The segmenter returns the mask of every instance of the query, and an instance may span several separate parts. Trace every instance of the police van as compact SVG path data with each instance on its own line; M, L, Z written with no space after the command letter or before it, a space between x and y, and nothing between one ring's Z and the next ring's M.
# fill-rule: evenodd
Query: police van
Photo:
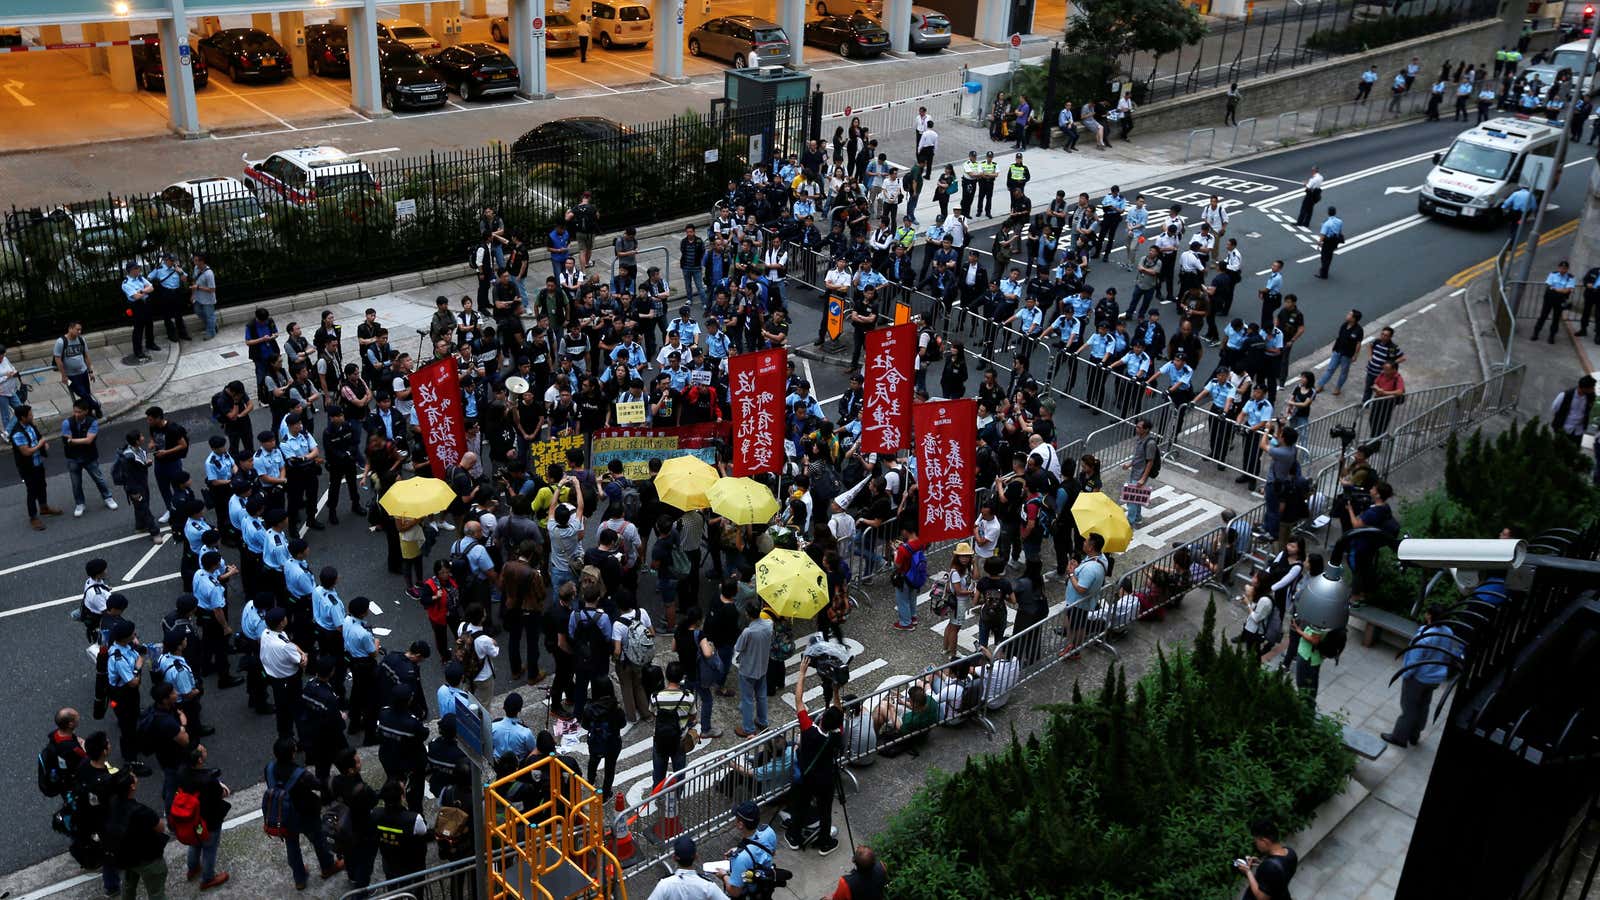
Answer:
M1428 174L1418 195L1418 213L1443 218L1455 218L1494 223L1504 217L1499 205L1516 189L1523 178L1532 176L1538 163L1530 165L1529 158L1543 158L1546 164L1552 162L1560 134L1560 127L1519 118L1503 117L1491 120L1459 134L1446 151L1434 155L1434 167Z
M1569 68L1575 73L1583 72L1579 85L1584 97L1592 93L1594 75L1600 67L1600 60L1589 54L1589 41L1585 39L1560 45L1549 52L1548 63L1557 67ZM1587 65L1584 64L1587 56Z

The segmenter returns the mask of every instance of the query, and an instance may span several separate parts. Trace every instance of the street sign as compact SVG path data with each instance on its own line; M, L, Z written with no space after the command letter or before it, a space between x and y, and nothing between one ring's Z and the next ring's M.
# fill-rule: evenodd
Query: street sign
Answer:
M1008 40L1010 47L1015 48L1020 48L1022 41L1022 37L1020 33L1012 33Z
M1008 60L1012 63L1012 69L1014 72L1020 59L1021 35L1018 33L1013 33L1009 38Z
M189 65L191 57L191 47L186 43L179 43L178 50L181 65Z
M535 35L539 35L543 33L545 28L545 22L543 18L544 17L536 16L532 19L532 31Z
M482 734L484 727L481 707L475 703L470 706L458 701L453 707L451 715L457 726L457 739L462 748L475 763L482 766L490 754L485 750L493 750L484 746Z
M748 156L747 158L750 165L757 165L764 160L763 150L764 148L763 135L759 134L749 135Z
M852 107L847 105L843 111L843 116L849 117L852 113Z

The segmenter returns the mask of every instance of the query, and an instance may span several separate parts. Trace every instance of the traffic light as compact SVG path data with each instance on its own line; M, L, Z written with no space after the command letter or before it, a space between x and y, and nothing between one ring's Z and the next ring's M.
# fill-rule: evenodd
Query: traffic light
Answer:
M1582 30L1585 35L1591 33L1594 25L1595 13L1595 6L1592 4L1586 4L1583 9L1582 18Z

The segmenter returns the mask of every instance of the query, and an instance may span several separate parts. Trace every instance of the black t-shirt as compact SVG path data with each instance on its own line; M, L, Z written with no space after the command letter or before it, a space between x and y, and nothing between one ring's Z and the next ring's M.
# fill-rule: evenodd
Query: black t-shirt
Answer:
M720 599L711 605L706 617L705 626L706 637L717 647L730 647L735 643L743 627L743 616L740 612L736 603L724 602Z
M154 708L146 726L149 744L155 748L155 754L159 765L163 768L178 768L183 762L187 751L176 743L176 738L182 729L177 714Z
M1285 848L1286 852L1284 856L1270 856L1261 861L1255 872L1257 885L1272 900L1292 900L1289 888L1289 883L1297 868L1298 860L1296 852L1291 848ZM1247 885L1241 900L1252 900L1253 895Z
M169 420L162 426L158 427L152 426L150 430L152 441L152 457L155 452L178 446L184 442L188 436L186 428L176 422ZM187 455L188 449L186 445L180 452L163 460L184 459Z
M155 810L136 800L122 798L113 802L107 825L108 837L116 836L106 842L111 847L113 862L123 869L160 859L169 837L156 829L162 820Z
M863 322L853 319L851 323L858 331L864 332L872 329L876 324L875 312L871 304L866 301L865 296L856 300L852 308L853 313L860 316L872 317L870 321Z
M1012 593L1012 585L1006 578L995 578L986 575L978 580L976 587L977 594L976 601L978 613L982 618L995 622L1004 621L1007 596Z
M1286 342L1291 341L1304 322L1304 314L1298 309L1290 310L1283 307L1276 314L1277 326L1282 333Z
M1011 586L1016 598L1018 616L1039 619L1043 618L1048 612L1048 599L1042 591L1036 589L1029 578L1018 578Z

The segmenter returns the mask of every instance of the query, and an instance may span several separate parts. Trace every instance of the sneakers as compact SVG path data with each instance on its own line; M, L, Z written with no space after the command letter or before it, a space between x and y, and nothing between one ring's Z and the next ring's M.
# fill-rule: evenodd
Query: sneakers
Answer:
M203 891L220 886L228 882L231 874L225 871L217 873L211 878L201 883L200 890Z
M170 511L164 511L161 516L157 518L157 523L161 525L167 525L170 521L171 515Z
M902 624L897 621L891 624L891 627L898 631L907 632L914 630L914 624Z
M80 518L84 515L85 508L85 504L76 504L72 514L74 518Z
M802 843L796 841L786 832L784 836L784 843L791 851L800 851L802 848Z
M441 521L436 523L440 529L440 530L453 532L457 529L454 524L446 521Z
M104 505L107 510L115 511L120 507L110 495L103 498Z
M831 837L818 840L814 845L820 856L827 856L838 848L840 842L836 839Z

